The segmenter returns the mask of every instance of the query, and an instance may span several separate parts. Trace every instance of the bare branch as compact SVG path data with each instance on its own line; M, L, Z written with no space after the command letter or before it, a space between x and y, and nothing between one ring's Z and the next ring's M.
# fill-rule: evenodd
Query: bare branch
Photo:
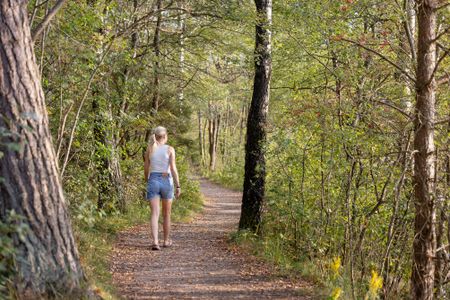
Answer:
M448 119L445 119L434 122L434 125L438 125L445 124L449 122L450 122L450 118L446 118Z
M445 8L449 6L450 6L450 2L446 2L448 3L445 3L441 5L434 9L437 11Z
M444 52L438 60L436 64L432 73L432 75L430 79L430 82L434 79L435 75L438 70L438 68L444 59L448 56L450 52L450 48L447 48L442 45L439 43L437 43L437 46L444 50Z
M373 100L377 103L379 103L387 106L391 108L392 108L400 113L406 117L410 120L414 119L413 118L410 114L406 112L402 109L393 104L390 103L386 101L380 100Z
M350 43L351 43L364 49L378 56L397 69L402 73L409 79L413 82L415 83L416 81L416 79L414 78L406 71L397 64L388 58L384 55L375 50L368 47L360 43L349 39L343 38L339 39Z
M59 0L54 6L47 14L44 18L42 22L33 30L32 35L32 42L36 41L37 38L43 31L48 25L53 17L54 17L59 10L67 0Z
M431 43L436 42L443 36L449 32L450 30L450 26L448 27L441 32L437 34L435 38L432 41L431 39Z
M448 73L446 73L446 74L437 79L437 85L442 85L450 82L450 74Z

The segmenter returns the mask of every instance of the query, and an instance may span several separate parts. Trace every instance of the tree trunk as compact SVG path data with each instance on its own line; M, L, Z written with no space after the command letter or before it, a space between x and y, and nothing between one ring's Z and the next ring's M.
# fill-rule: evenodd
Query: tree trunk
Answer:
M406 16L402 23L404 30L405 34L400 36L400 48L403 50L398 53L398 63L409 75L411 72L411 70L415 63L416 57L415 41L416 29L416 16L414 0L404 0L404 8ZM407 76L398 71L398 78L400 78L406 82L404 89L405 96L403 97L402 102L404 108L408 113L412 113L413 101L413 96L414 96L411 84Z
M239 144L241 144L242 143L244 127L245 119L246 108L246 104L244 103L242 106L240 118L240 122L239 139Z
M266 133L269 99L271 72L271 36L272 10L272 0L255 0L257 15L255 43L255 73L252 100L247 120L247 134L245 150L246 151L245 164L245 172L242 205L241 215L239 225L239 229L246 229L257 232L260 224L265 190L265 155Z
M14 236L15 248L17 252L16 261L18 274L15 282L19 298L32 298L51 297L56 291L66 294L80 291L84 278L72 232L71 225L62 189L54 150L48 125L48 118L44 98L34 54L26 8L27 1L0 1L0 21L2 28L0 32L0 107L2 114L0 126L13 134L5 139L1 143L17 143L21 150L2 149L4 155L0 160L0 201L0 217L3 222L8 211L13 210L24 218L23 222L30 226L24 239Z
M228 146L227 148L229 130L230 116L230 106L227 102L226 109L226 114L225 112L223 123L222 121L223 127L223 132L222 137L223 135L222 144L222 152L221 156L222 160L221 160L223 165L225 164L228 158Z
M204 157L204 146L203 141L204 141L203 137L202 126L201 112L199 109L198 114L198 126L199 144L199 149L201 162L203 165Z
M156 114L159 108L160 96L160 79L159 75L160 67L160 36L161 20L162 16L161 14L162 0L157 0L156 5L157 15L157 19L153 41L155 58L154 63L154 84L153 88L154 88L152 100L152 114Z
M185 20L186 18L185 14L181 14L178 18L179 28L180 32L179 41L180 50L179 57L179 65L180 81L178 91L178 100L180 104L181 108L185 104L183 103L184 99L184 80L185 58L185 38L186 24ZM177 1L177 6L181 8L183 11L184 7L184 3L183 1L179 1L178 3Z
M102 105L101 95L97 92L101 87L94 87L92 90L92 107L95 118L93 128L95 143L95 152L94 159L97 171L97 180L98 198L97 205L98 209L102 209L107 208L109 211L117 207L123 212L125 211L125 202L123 197L121 172L119 160L119 153L117 147L117 140L115 132L119 130L119 123L113 121L112 103L107 103ZM106 20L108 16L108 12L107 8L110 2L109 0L104 3L102 18L102 24L98 29L99 35L107 36L108 32L106 28ZM102 57L105 50L105 45L101 43L98 51L98 56ZM123 78L123 89L127 88L126 87L127 66L122 74ZM123 90L118 92L123 95ZM108 208L104 205L109 203ZM100 85L103 83L96 83Z
M95 117L93 127L93 134L95 142L95 148L94 157L95 165L97 172L97 188L98 196L97 205L98 209L103 209L105 204L108 200L110 198L108 174L108 158L104 150L107 147L106 142L106 135L105 124L104 124L99 102L99 97L93 93L92 110Z
M435 40L437 14L435 10L438 4L438 0L417 0L418 12L418 39L416 95L414 146L414 169L413 182L415 198L415 230L413 248L412 282L411 291L413 299L433 299L435 265L434 258L436 250L435 221L436 217L435 206L435 161L436 157L434 139L435 99L435 93L436 85L433 73L436 65L436 44Z
M215 160L214 169L215 171L215 167L217 159L217 155L219 139L219 135L221 119L221 115L219 114L218 114L215 119L214 126L214 152Z
M210 162L209 166L211 171L215 171L216 166L217 154L217 149L218 131L219 121L218 117L215 116L211 118L213 119L208 120L209 138L209 148Z
M205 167L206 165L206 132L209 121L206 118L205 120L202 131L202 143L203 147L204 159L202 163Z
M442 170L443 175L441 181L436 178L436 182L441 182L442 186L435 189L438 190L436 208L439 217L436 230L436 257L435 276L434 297L438 300L441 295L445 295L445 290L444 288L447 277L450 273L446 272L450 266L450 261L447 260L447 253L446 248L449 248L445 243L449 228L447 228L447 234L445 231L450 214L449 208L450 192L450 138L448 138L446 145L440 152L442 154ZM448 137L450 137L450 120L447 124L447 130ZM448 236L447 242L450 242L450 236ZM440 155L436 155L438 160Z

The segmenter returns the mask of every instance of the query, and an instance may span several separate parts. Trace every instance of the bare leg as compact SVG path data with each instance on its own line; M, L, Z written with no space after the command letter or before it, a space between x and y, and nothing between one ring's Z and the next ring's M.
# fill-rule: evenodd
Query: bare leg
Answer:
M158 222L160 211L160 202L158 198L155 198L150 201L151 213L151 231L153 240L153 244L157 245L159 244L158 235Z
M164 243L166 246L169 242L170 231L171 221L171 211L172 201L170 200L164 200L162 201L163 213L163 225L164 239Z

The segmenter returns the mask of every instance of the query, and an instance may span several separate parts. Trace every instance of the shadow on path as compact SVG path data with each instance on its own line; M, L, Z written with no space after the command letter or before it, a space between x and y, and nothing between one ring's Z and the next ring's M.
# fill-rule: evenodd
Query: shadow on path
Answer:
M302 282L294 282L286 278L272 275L267 267L263 263L248 255L233 251L226 242L227 235L237 228L240 211L241 193L229 190L200 178L201 191L206 199L204 210L190 223L177 223L172 225L172 237L174 241L174 245L161 251L151 251L150 227L149 223L134 227L120 234L116 242L111 260L111 270L113 274L113 281L120 296L127 299L286 299L313 299L300 294L308 292L309 284Z

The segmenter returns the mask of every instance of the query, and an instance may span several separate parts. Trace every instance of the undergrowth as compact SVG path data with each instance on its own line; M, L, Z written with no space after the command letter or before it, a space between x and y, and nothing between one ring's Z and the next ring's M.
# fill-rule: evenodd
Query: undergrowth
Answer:
M215 183L219 184L227 188L231 189L235 191L242 191L243 189L243 184L242 177L244 176L237 175L233 172L224 171L220 170L212 172L213 171L205 170L201 170L201 174Z
M339 257L329 258L315 258L301 257L293 258L285 247L283 238L269 235L261 236L248 231L240 231L233 233L230 237L230 242L239 246L244 251L262 259L276 266L280 276L299 277L313 284L313 293L314 299L325 299L329 300L346 299L352 299L351 294L351 286L349 278L350 274L349 270L344 270ZM364 286L356 287L365 292L364 300L375 299L379 299L378 294L382 286L381 277L376 273L372 272L371 280Z

